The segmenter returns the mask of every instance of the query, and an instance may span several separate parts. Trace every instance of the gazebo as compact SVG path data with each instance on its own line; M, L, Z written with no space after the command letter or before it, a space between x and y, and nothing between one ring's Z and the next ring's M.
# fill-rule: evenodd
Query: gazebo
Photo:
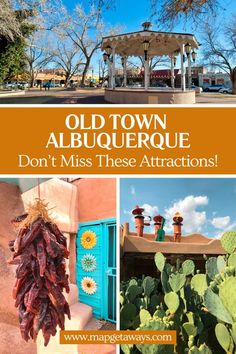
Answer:
M185 33L165 32L155 31L151 30L151 22L145 22L141 31L122 34L104 37L102 41L103 58L108 65L108 71L109 81L108 86L105 91L105 101L113 103L129 103L127 104L138 103L147 104L151 103L155 104L178 103L195 103L195 92L191 88L192 84L191 75L191 64L196 58L197 52L194 50L199 48L199 43L193 34ZM171 87L167 88L150 88L150 75L149 64L151 59L157 56L168 56L170 59L171 81ZM144 88L132 88L127 86L127 61L128 57L143 57L144 61ZM117 56L121 57L121 61L123 68L123 84L121 88L117 88L115 77ZM181 88L175 88L175 67L178 54L180 55L181 65ZM186 90L186 69L185 64L186 58L188 65L187 81L188 87Z

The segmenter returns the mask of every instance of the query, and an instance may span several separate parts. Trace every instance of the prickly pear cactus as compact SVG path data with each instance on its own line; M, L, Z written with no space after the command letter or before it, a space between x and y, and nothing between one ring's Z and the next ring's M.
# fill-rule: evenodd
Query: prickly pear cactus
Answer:
M212 280L213 280L218 273L217 258L215 257L210 257L206 262L205 269L206 267L206 273L208 277Z
M220 273L224 271L226 266L226 263L225 256L218 256L217 259L217 265L218 273Z
M126 354L131 354L132 352L132 350L134 346L133 344L124 344L120 346L123 353Z
M206 276L205 274L197 274L195 275L194 275L191 281L191 287L201 296L203 296L208 286Z
M171 287L174 292L177 292L184 286L186 279L185 275L180 273L174 273L170 275L169 279L169 283Z
M145 324L149 322L152 318L152 317L148 311L144 309L141 309L140 313L139 314L141 324Z
M210 313L220 320L227 323L232 324L233 320L231 315L227 309L225 307L220 297L216 294L209 288L208 288L205 293L204 296L204 302L207 309Z
M195 265L193 261L191 260L185 260L182 264L182 269L183 273L187 276L194 273L195 267Z
M227 328L224 324L220 323L218 323L215 328L215 332L217 339L219 343L225 351L227 353L229 353L229 349L231 344L231 337Z
M167 293L164 298L164 301L168 308L171 314L173 314L178 310L180 303L178 294L177 294L174 292L169 292L171 293Z
M126 296L127 296L130 302L133 302L136 297L141 294L142 294L143 290L143 288L139 286L135 285L130 285L127 289L125 295Z
M136 307L134 304L128 303L122 306L120 314L121 320L121 328L123 329L127 329L131 327L132 327L134 319L135 319L137 312Z
M141 353L144 354L174 354L174 346L172 345L168 345L158 344L160 345L154 344L137 344L136 346ZM139 330L143 330L154 330L152 331L161 330L169 330L173 329L173 322L169 321L168 319L164 317L163 319L154 318L150 320L149 321L148 323L144 324L140 324Z
M211 349L207 347L205 343L203 344L198 348L197 346L193 346L188 352L188 354L213 354L211 350L209 350Z
M161 273L161 281L164 293L167 293L171 291L171 288L169 282L168 283L169 278L167 273L164 269Z
M194 324L189 322L185 322L183 325L183 327L189 338L190 336L194 337L196 336L198 332L197 328Z
M145 277L143 281L142 286L144 290L144 295L149 297L153 291L155 287L155 282L153 278L149 276Z
M159 252L160 253L156 253L154 258L156 266L160 272L162 272L164 268L166 260L163 254Z
M235 320L236 317L236 303L235 299L236 289L236 278L234 277L228 277L230 278L226 278L219 286L219 296L224 306Z
M233 267L236 268L236 253L233 253L229 256L228 261L228 265L229 267Z
M228 231L223 234L221 238L221 243L222 247L226 250L226 252L231 254L232 253L236 250L236 232L232 231Z

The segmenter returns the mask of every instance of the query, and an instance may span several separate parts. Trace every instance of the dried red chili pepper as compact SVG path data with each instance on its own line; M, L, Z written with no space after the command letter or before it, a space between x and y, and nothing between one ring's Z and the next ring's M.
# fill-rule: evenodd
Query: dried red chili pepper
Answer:
M45 346L49 343L50 337L55 335L57 326L64 330L65 324L65 314L70 320L70 311L69 306L62 292L64 288L69 293L69 287L68 276L66 273L65 260L69 255L65 236L61 233L56 224L52 223L47 216L47 212L45 206L41 201L37 201L34 211L38 208L40 212L37 217L33 217L31 212L22 215L12 220L12 223L21 225L15 240L9 242L9 247L13 254L13 259L8 262L11 264L18 264L16 271L16 282L13 289L13 297L15 300L15 306L18 307L19 313L20 330L23 339L27 341L31 338L35 340L41 328L44 338L44 342Z

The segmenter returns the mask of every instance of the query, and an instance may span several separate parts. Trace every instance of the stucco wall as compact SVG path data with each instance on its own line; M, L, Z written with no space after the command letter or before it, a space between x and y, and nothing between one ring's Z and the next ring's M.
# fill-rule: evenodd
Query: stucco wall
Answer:
M112 178L83 178L85 179L80 179L73 182L78 188L78 212L77 219L79 222L83 222L94 221L102 219L111 218L116 216L116 179Z
M110 103L125 104L195 104L195 91L187 91L183 92L179 91L165 91L149 90L147 91L135 89L117 89L113 90L109 89L105 89L105 101Z

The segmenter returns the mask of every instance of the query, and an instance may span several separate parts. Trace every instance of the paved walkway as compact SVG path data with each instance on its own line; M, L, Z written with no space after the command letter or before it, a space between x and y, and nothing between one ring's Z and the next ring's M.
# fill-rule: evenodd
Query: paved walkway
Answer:
M72 91L60 89L52 89L49 91L42 91L35 89L34 90L26 91L25 95L6 97L1 97L0 93L0 104L82 104L107 104L104 99L104 89L80 89L76 91ZM196 96L196 104L217 104L221 105L230 104L236 104L236 95L223 94L217 93L203 93Z

